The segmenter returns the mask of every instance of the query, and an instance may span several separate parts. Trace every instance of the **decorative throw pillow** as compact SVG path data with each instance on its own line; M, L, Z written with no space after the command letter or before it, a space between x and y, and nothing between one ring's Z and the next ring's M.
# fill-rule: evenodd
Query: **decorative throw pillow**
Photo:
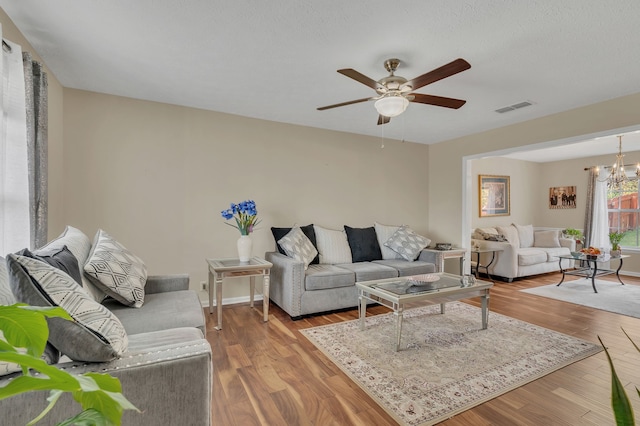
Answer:
M78 267L81 274L82 286L92 297L96 301L99 303L106 297L106 294L94 285L89 279L87 275L83 273L83 267L87 260L91 249L91 241L83 232L71 226L67 226L62 234L42 247L36 250L36 254L43 252L48 252L62 248L66 245L78 261Z
M406 261L414 261L418 256L422 250L430 244L431 240L417 234L407 226L402 226L383 244L402 256Z
M498 226L497 229L499 233L505 237L510 244L519 247L520 245L517 229L513 226Z
M277 241L278 245L283 248L287 256L304 263L306 270L311 261L318 255L318 251L307 236L303 232L300 227L294 227L283 237Z
M271 230L279 253L286 255L287 254L283 248L277 242L288 233L293 228L284 228L272 227ZM317 248L316 237L314 229L313 224L305 226L301 226L300 228L305 235L311 242L314 246L314 248ZM319 264L319 256L317 255L311 262L311 264Z
M554 248L561 247L559 239L559 232L556 230L547 230L543 231L534 231L534 247L549 248Z
M12 292L18 301L35 306L61 306L75 321L69 321L59 318L47 319L49 326L49 341L59 350L70 358L77 361L98 362L109 361L118 357L128 348L128 337L122 324L107 308L93 300L68 274L43 262L20 255L9 254L7 258Z
M345 225L344 227L351 252L353 262L361 262L377 260L382 260L382 255L380 247L374 227L362 228L352 228Z
M17 254L39 260L49 264L54 267L63 271L73 278L82 287L82 279L77 260L65 244L62 248L49 251L38 250L33 253L26 248L19 252Z
M400 227L400 225L395 226L393 225L386 225L380 224L376 222L374 226L377 238L381 252L383 260L389 260L404 259L399 254L384 245L384 244Z
M4 305L8 306L16 303L16 300L12 293L9 281L9 277L7 269L7 263L5 259L0 256L0 305Z
M317 242L317 248L320 258L320 263L325 264L333 264L352 263L352 257L351 252L346 235L345 231L333 230L328 229L315 225L314 226Z
M93 247L86 264L84 266L84 270L97 287L116 300L125 305L138 308L142 306L144 301L144 288L147 277L147 269L143 261L105 232L100 229L95 236Z
M522 225L512 224L517 230L521 248L529 248L533 246L534 242L534 233L532 225Z

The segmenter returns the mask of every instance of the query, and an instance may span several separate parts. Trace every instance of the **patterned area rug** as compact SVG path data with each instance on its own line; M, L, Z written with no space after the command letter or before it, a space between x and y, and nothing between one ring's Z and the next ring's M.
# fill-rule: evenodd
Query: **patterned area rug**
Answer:
M563 367L601 351L601 346L495 313L490 313L488 330L482 330L480 309L460 302L447 303L445 316L440 314L439 304L405 311L403 327L401 351L395 353L394 314L385 314L366 318L366 331L361 331L357 320L306 329L300 331L349 376L400 424L415 426L432 425Z
M521 291L532 294L585 306L638 318L640 318L640 286L632 284L622 285L618 282L615 282L596 279L596 286L598 293L594 292L590 279L578 279L573 281L565 281L559 286L554 284L527 289Z

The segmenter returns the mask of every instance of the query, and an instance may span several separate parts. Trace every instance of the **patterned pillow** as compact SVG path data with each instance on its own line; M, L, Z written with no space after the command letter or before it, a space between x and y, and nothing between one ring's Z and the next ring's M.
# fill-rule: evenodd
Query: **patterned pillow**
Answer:
M63 271L73 278L78 284L82 286L82 279L77 260L65 244L62 248L46 252L41 250L39 250L32 252L25 248L19 252L17 254L39 260L49 264L54 267Z
M107 294L124 305L138 308L142 306L144 301L144 288L147 277L147 270L143 261L102 230L99 230L96 235L93 247L86 264L84 266L84 270L94 284Z
M285 251L286 255L296 260L303 262L306 270L311 262L319 253L310 240L303 232L300 227L295 226L283 237L277 241L278 245Z
M0 256L0 305L11 305L17 302L13 294L9 282L9 278L6 264L6 260Z
M352 257L351 250L348 243L346 233L343 231L327 229L316 225L314 225L314 230L316 235L317 247L320 257L320 264L341 264L352 263Z
M391 225L386 225L380 224L376 222L374 225L376 234L380 248L383 260L387 260L404 259L399 254L384 245L384 244L400 227L400 225L395 226Z
M417 234L407 226L402 226L383 244L402 256L406 261L414 261L418 256L422 250L430 244L431 240Z
M97 302L66 273L43 262L20 255L9 254L7 258L12 291L18 301L35 306L60 306L76 321L69 321L59 318L47 319L49 326L49 341L59 350L73 360L92 362L103 362L113 360L122 354L128 348L128 337L122 324L107 308Z

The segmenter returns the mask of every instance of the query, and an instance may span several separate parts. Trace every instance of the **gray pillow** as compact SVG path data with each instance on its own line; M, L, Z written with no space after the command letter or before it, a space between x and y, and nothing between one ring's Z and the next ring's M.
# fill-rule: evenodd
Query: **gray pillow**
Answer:
M7 258L11 290L18 301L35 306L60 306L76 321L69 321L59 318L47 319L49 327L49 341L64 354L75 361L102 362L109 361L119 357L128 347L128 337L122 324L107 308L98 303L66 273L43 262L15 254L9 254Z
M307 269L309 265L318 254L317 250L311 241L303 232L300 227L295 226L283 237L277 241L278 245L285 251L286 255L304 263L304 268Z
M7 263L5 259L0 256L0 305L11 305L17 302L11 290L7 268Z
M95 236L94 243L86 264L84 266L84 270L94 284L107 294L124 305L138 308L144 304L144 288L147 277L147 270L143 261L101 229Z
M49 251L38 250L34 252L32 252L25 248L17 254L39 260L49 264L63 271L73 278L78 284L82 286L82 279L77 260L65 244L62 248Z
M407 226L402 226L383 244L387 247L399 254L407 261L414 261L418 256L422 250L430 244L431 240L417 234Z

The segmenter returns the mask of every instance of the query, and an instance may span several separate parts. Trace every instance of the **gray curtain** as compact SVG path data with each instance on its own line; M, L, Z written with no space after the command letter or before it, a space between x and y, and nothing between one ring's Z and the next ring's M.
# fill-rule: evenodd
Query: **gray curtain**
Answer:
M47 138L48 130L48 85L46 72L44 72L42 64L34 61L28 52L23 52L23 60L25 80L26 106L27 136L29 183L30 211L30 230L31 238L30 245L32 249L43 246L47 241L48 160Z
M590 247L592 224L593 226L594 210L594 196L595 192L596 180L598 176L598 167L593 166L589 170L589 174L587 187L586 200L585 220L583 232L584 234L584 238L583 247Z

